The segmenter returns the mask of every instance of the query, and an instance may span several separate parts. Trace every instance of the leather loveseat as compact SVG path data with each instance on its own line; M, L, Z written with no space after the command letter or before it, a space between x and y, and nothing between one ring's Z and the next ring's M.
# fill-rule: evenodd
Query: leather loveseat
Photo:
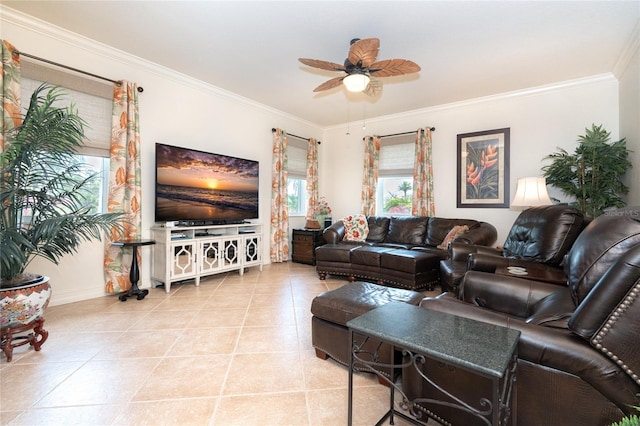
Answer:
M453 219L434 217L388 217L370 216L366 218L368 234L364 241L346 241L345 236L347 230L343 221L338 221L324 230L323 237L327 244L316 248L316 269L320 279L325 279L328 274L347 276L352 281L358 279L385 285L413 290L431 289L439 283L440 260L447 258L447 247L442 245L444 240L451 237L452 232L464 227L464 232L456 236L452 241L462 241L469 244L492 245L498 236L494 226L488 223L469 219Z
M637 411L631 406L640 404L640 290L640 217L610 214L596 218L584 229L573 245L564 262L569 285L561 286L537 281L478 271L468 271L462 280L460 299L447 292L435 298L425 298L419 306L516 329L521 331L517 357L516 402L513 413L518 425L607 425ZM425 374L452 394L461 398L477 408L481 407L481 397L489 392L487 380L444 366L433 365L423 367ZM454 425L479 425L478 420L463 411L424 402L415 406L422 415L426 410ZM403 387L409 398L442 398L442 394L422 380L414 368L403 371Z

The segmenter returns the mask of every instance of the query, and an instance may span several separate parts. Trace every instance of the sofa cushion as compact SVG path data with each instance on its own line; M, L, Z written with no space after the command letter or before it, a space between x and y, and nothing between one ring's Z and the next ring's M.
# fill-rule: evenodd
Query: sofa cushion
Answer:
M386 235L389 229L390 218L388 217L369 216L367 219L368 223L369 231L367 238L367 241L373 243L379 243L383 242Z
M334 262L350 264L351 260L351 252L360 248L360 245L354 244L345 244L342 243L338 244L327 244L317 247L315 251L316 259L317 262Z
M429 217L412 216L410 217L390 217L389 230L384 242L389 243L394 243L415 245L419 245L423 244L427 228Z
M535 303L531 309L531 315L526 318L525 322L538 325L566 329L569 320L575 310L575 306L569 292L563 287L562 289L548 295Z
M458 237L464 234L469 231L469 227L466 225L455 225L449 232L443 240L437 247L443 249L447 249L450 243Z
M456 226L467 226L470 231L480 225L478 221L470 219L455 219L431 217L429 221L425 240L420 243L432 246L437 246L442 243L449 232Z
M365 216L361 214L357 215L351 215L346 217L341 220L345 227L345 231L344 240L349 241L354 241L361 242L365 241L369 232L368 224L367 220Z

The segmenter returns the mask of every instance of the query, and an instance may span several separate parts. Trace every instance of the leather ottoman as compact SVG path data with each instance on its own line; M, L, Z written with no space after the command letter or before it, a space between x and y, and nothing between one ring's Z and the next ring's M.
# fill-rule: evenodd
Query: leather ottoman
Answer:
M439 281L440 276L439 272L441 256L432 253L415 250L396 249L384 253L381 257L381 281L399 287L415 290L427 289L431 291Z
M393 248L374 246L363 246L351 252L351 267L352 275L349 280L354 281L360 279L383 285L385 283L380 280L381 274L381 260L384 253L395 250Z
M400 301L416 305L424 298L424 294L414 291L387 287L371 283L357 281L346 284L339 288L325 292L315 297L311 304L312 322L312 343L319 358L324 359L330 357L348 367L351 348L346 322L391 301ZM400 353L396 354L388 344L382 344L378 350L380 362L392 364L401 360ZM370 338L365 346L365 350L375 351L380 342ZM395 375L393 369L387 368L382 371L390 379ZM385 384L384 380L379 379L381 383Z

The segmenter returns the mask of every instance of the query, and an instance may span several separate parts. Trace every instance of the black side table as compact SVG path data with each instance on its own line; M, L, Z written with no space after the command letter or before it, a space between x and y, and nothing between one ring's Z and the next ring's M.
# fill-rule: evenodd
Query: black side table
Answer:
M138 253L138 246L152 245L155 244L155 240L145 239L143 240L128 240L112 242L112 246L123 247L132 247L132 262L129 276L131 284L131 288L126 292L121 293L119 296L119 300L125 302L129 296L130 297L136 296L137 300L142 300L150 291L146 289L139 289L137 284L139 280Z

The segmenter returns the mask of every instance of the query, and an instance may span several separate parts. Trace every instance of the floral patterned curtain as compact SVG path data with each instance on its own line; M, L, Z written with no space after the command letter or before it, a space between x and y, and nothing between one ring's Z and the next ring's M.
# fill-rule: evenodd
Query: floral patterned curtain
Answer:
M314 138L309 138L307 154L307 164L306 187L308 195L308 205L306 219L313 219L315 216L319 196L318 189L318 144Z
M126 291L132 286L129 280L129 269L131 264L132 254L131 250L124 250L119 247L112 247L111 242L122 239L129 240L139 239L141 235L141 174L138 95L137 84L122 81L120 85L115 84L114 88L109 185L108 196L108 212L125 212L122 222L124 229L124 237L116 232L111 233L110 240L105 242L104 265L106 292L110 293Z
M5 134L14 127L20 124L22 120L21 114L20 85L20 57L13 45L5 40L0 40L1 56L1 61L0 84L2 100L2 122L0 122L0 152L4 152L5 140Z
M365 144L363 180L361 198L361 206L362 214L369 216L375 215L376 207L375 201L379 167L380 145L380 138L375 136L368 136L364 138Z
M412 216L435 216L435 209L433 191L432 145L432 132L430 128L424 129L418 129L415 144L415 154L413 180Z
M289 260L289 252L288 211L287 182L288 173L287 170L287 135L285 131L280 129L275 129L273 133L272 187L271 200L270 258L272 262L284 262Z

